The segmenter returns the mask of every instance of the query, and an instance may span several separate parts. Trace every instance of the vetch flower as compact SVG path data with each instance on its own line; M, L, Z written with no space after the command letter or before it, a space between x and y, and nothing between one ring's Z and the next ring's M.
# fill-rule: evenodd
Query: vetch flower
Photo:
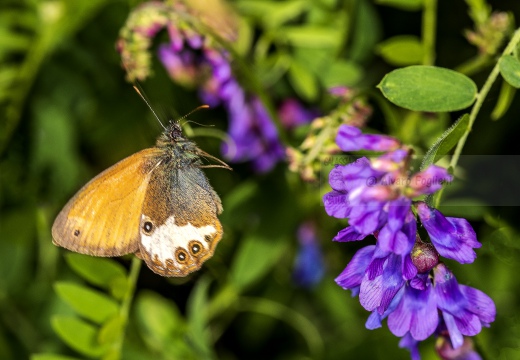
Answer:
M386 135L366 134L362 134L362 131L356 127L348 125L341 125L336 138L336 142L343 151L357 151L362 149L376 151L387 151L394 150L400 147L400 143L396 139Z
M353 297L359 294L360 286L366 271L371 262L375 249L375 245L371 245L358 250L344 270L335 280L338 285L345 289L351 289Z
M431 336L437 327L439 319L437 308L436 299L431 282L429 282L424 290L419 290L407 285L402 298L395 310L388 317L388 327L393 334L400 337L405 336L408 332L414 340L421 341Z
M371 313L365 325L369 329L379 328L385 318L390 331L401 338L399 346L408 349L413 360L420 360L419 343L432 335L450 337L452 354L462 354L461 359L472 359L478 355L470 349L458 352L464 342L464 336L474 336L494 320L496 311L493 301L481 291L457 283L453 275L439 259L439 255L465 263L474 261L476 255L473 249L481 246L468 221L464 219L446 217L421 201L413 201L419 196L432 194L441 189L444 183L453 179L446 169L433 165L415 174L409 175L411 150L391 137L382 135L363 135L359 129L349 126L341 126L336 141L344 151L366 150L386 152L375 159L362 158L348 165L336 165L330 172L329 183L333 190L323 197L326 212L331 216L348 219L349 226L339 232L332 240L340 242L360 241L372 234L376 239L376 243L359 250L336 280L339 285L357 295L362 306ZM431 243L423 242L416 231L418 218L428 233ZM448 354L448 347L444 346L443 353Z
M420 218L422 224L428 232L431 241L441 256L458 261L460 263L470 263L475 260L476 254L473 249L481 247L481 244L477 241L475 232L467 220L460 218L445 217L438 209L429 208L425 202L419 202L416 206L417 212Z
M489 324L495 320L496 310L494 303L489 297L481 291L465 285L459 285L457 281L451 272L445 265L441 263L434 270L435 295L438 308L442 311L442 315L454 349L463 345L463 335L468 336L473 336L481 332L482 326L489 327Z
M311 223L308 222L301 225L298 230L299 249L295 261L293 273L293 278L296 284L309 288L319 283L323 277L325 269L323 257L317 239L315 226Z

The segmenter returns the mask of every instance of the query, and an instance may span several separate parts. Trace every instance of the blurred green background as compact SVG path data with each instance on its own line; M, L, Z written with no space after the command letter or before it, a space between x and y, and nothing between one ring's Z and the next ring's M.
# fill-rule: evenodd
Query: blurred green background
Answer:
M126 156L154 144L162 129L125 78L115 46L119 31L138 1L77 0L73 1L1 1L0 10L0 359L27 359L33 354L52 353L78 358L103 356L72 348L58 335L52 319L59 315L75 317L78 313L57 294L57 283L79 284L105 293L110 291L74 270L74 260L52 244L50 230L54 218L66 201L89 179ZM305 183L282 162L268 174L255 174L247 164L232 164L234 172L214 168L205 171L224 204L223 222L225 234L214 256L199 272L184 279L164 279L142 266L123 346L123 359L173 359L196 358L247 359L378 359L409 358L408 352L397 347L398 340L385 327L371 332L363 327L368 313L333 281L363 244L340 244L329 241L347 223L326 216L320 198L328 189L325 170L319 185ZM497 321L475 338L476 345L486 359L520 359L520 251L517 207L470 208L447 208L448 215L469 217L483 245L474 264L447 262L460 282L481 289L493 298L497 306ZM356 25L337 59L354 61L360 70L351 86L372 90L384 75L396 67L378 55L377 44L396 35L421 35L421 1L401 1L410 5L407 9L369 0L327 1L308 1L310 8L326 9L335 17L345 16ZM508 111L497 122L489 119L499 95L500 84L496 84L484 105L465 148L464 154L517 155L520 105L515 97ZM475 26L467 12L471 1L439 1L437 18L436 65L453 69L477 55L477 49L466 41L462 32ZM154 58L154 75L141 84L160 116L178 118L200 105L196 92L174 84ZM312 288L299 287L293 280L294 259L298 251L297 226L310 219L317 225L319 240L325 262L325 277ZM189 119L226 131L228 121L222 108L198 111ZM241 16L253 25L255 38L267 29L250 11L252 3L270 3L250 0L233 3ZM390 127L375 95L369 99L375 111L367 126L385 132ZM195 137L196 144L209 153L219 157L220 140L212 137ZM493 10L506 11L519 18L520 1L488 1ZM493 55L471 76L480 87L494 64ZM434 339L427 340L421 347L423 359L434 359ZM332 110L318 96L302 99L325 112ZM431 144L435 138L411 132L415 144ZM432 133L439 134L461 114L454 113ZM289 82L280 81L284 93L302 94ZM114 260L125 273L130 266L130 256ZM300 26L306 19L303 14L289 20ZM261 61L244 55L254 68ZM313 48L307 55L320 56L320 48ZM295 147L302 139L290 138ZM100 325L88 318L85 323Z

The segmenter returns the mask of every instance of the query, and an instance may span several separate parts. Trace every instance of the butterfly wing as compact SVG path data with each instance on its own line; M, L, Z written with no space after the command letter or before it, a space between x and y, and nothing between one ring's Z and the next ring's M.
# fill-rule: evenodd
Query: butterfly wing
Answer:
M153 170L159 162L161 151L156 148L148 148L124 159L101 173L84 186L65 206L56 219L52 228L53 243L73 251L94 256L118 256L137 251L139 246L141 214L148 184Z
M184 276L199 269L203 263L213 255L216 246L222 237L223 232L221 224L217 217L222 211L221 202L202 170L196 166L189 166L178 168L169 164L162 164L152 173L144 203L141 221L141 240L139 246L139 255L155 273L165 276Z

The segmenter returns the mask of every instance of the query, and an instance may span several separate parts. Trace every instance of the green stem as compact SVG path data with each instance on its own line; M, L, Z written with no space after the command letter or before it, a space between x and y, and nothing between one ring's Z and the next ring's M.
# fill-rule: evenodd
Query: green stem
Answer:
M135 256L133 256L129 273L126 292L122 300L122 302L119 315L121 320L121 328L122 330L119 338L114 345L114 359L122 359L122 352L123 344L125 336L125 329L128 322L130 309L141 265L142 261Z
M478 114L486 97L499 74L499 66L497 62L477 96L476 101L471 111L467 130L458 142L449 166L454 169L458 162L463 148ZM515 32L512 38L506 47L502 54L504 55L512 53L512 52L520 41L520 28L515 31Z
M422 36L424 53L423 58L423 65L433 65L435 60L435 55L436 27L437 5L437 0L424 0L424 7L422 23Z

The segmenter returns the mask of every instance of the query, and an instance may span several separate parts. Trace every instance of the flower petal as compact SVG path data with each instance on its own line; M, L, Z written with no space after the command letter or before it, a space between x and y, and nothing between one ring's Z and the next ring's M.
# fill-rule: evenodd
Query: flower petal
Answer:
M333 239L333 241L344 242L357 241L362 240L367 236L363 234L362 234L355 230L355 228L351 226L341 230Z
M323 199L324 207L325 205L325 210L329 216L332 216L338 218L347 218L349 215L351 209L350 209L348 201L348 195L344 193L335 191L332 191L324 195Z
M461 263L471 263L477 258L473 248L478 248L482 245L476 239L476 234L467 220L460 218L445 217L438 210L429 208L425 203L419 203L417 206L418 213L422 223L426 229L434 246L441 256L455 260Z
M362 280L365 274L365 272L372 258L375 249L375 245L371 245L358 250L355 254L348 265L343 271L335 280L338 285L345 289L352 289L356 287L360 286Z
M464 295L468 301L468 310L477 315L482 322L485 326L489 326L489 324L495 320L496 312L496 308L494 303L492 299L487 295L481 291L477 289L467 286L463 285L459 285L460 290Z

